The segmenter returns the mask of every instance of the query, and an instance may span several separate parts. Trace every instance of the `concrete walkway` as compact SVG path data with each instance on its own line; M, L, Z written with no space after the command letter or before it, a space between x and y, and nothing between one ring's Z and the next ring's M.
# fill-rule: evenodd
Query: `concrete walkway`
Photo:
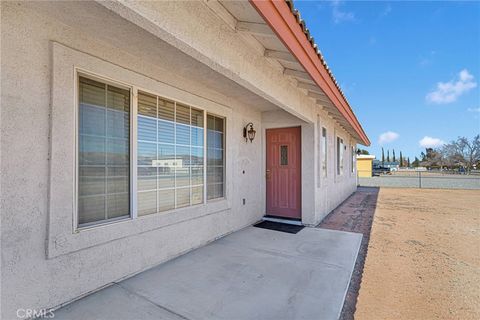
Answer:
M367 255L370 233L377 205L377 201L379 192L379 188L373 187L358 187L356 192L330 213L317 227L327 229L351 232L363 234L362 242L358 253L354 270L352 275L340 318L340 320L354 320L355 309L360 288L365 260Z
M55 312L55 319L232 319L261 320L276 319L338 319L343 303L362 238L361 234L315 228L306 228L296 234L291 234L252 227L248 227L189 253L125 280L75 302Z

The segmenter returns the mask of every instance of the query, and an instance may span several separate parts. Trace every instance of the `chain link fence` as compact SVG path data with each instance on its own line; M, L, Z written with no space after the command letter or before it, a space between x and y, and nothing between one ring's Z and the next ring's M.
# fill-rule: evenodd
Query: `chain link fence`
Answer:
M469 173L462 173L447 171L426 171L404 170L377 173L377 172L357 170L358 186L379 187L419 188L457 189L480 189L480 173L475 172Z

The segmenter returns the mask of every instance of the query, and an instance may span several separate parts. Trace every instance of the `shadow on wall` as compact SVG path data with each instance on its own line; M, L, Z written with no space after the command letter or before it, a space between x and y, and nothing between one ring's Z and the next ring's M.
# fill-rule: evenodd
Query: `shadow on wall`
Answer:
M347 293L341 315L339 320L353 320L356 307L356 303L359 291L365 261L367 253L369 240L380 188L378 187L358 187L356 192L354 193L328 215L317 227L320 228L359 233L363 234L362 242L360 247L355 266Z

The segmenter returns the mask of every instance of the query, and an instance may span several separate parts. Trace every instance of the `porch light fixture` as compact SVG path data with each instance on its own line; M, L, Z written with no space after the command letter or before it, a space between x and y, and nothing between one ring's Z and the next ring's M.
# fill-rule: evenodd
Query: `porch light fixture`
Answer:
M253 123L250 122L244 127L243 132L243 137L244 137L246 142L248 142L249 139L251 143L252 143L255 137L256 132L253 127Z

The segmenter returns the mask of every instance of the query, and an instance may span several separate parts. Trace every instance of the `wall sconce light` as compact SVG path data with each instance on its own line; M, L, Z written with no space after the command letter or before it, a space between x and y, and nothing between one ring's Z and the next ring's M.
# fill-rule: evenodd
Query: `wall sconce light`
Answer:
M244 127L243 132L243 137L244 137L246 142L248 142L249 139L251 143L252 143L255 137L256 132L253 127L253 123L250 122Z

